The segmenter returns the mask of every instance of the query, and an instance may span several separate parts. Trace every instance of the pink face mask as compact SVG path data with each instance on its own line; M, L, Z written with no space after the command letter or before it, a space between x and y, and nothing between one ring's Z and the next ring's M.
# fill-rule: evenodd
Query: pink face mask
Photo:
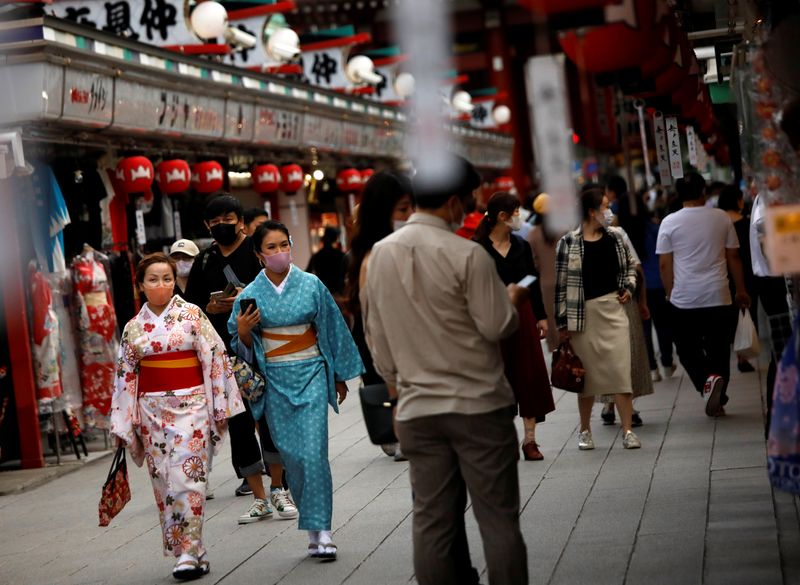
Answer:
M260 254L265 264L268 269L278 274L282 274L288 270L290 265L292 262L291 251L286 252L281 252L272 255Z
M157 287L144 287L144 293L149 303L154 306L159 307L167 304L173 295L174 288L171 286L161 286Z

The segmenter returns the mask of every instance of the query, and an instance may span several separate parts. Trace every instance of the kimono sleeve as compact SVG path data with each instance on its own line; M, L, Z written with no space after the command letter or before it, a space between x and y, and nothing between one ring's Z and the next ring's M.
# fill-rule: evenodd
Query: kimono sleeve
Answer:
M137 336L137 327L135 319L126 325L120 342L110 414L111 434L123 440L130 451L132 458L137 466L141 466L144 460L144 446L136 431L139 424L137 396L138 383L139 357L132 340Z
M204 313L198 309L198 319L196 323L195 349L203 369L207 392L210 391L213 408L213 421L223 421L244 411L244 407L240 393L233 374L223 342Z
M356 345L342 315L340 310L332 296L323 283L318 280L317 285L319 296L319 310L315 323L319 336L325 335L325 341L330 351L335 381L346 381L360 376L365 370Z

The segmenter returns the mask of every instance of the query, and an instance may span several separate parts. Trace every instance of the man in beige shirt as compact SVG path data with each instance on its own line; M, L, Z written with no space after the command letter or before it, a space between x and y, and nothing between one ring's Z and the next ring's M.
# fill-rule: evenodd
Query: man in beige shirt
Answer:
M396 429L402 450L409 460L412 486L415 494L413 530L416 579L420 585L456 585L464 557L452 550L463 516L463 492L468 488L484 541L490 584L527 584L526 548L519 529L518 440L513 422L515 397L506 379L498 341L516 331L519 319L509 297L518 294L513 284L508 291L498 277L494 264L482 246L453 234L463 218L465 206L481 179L467 160L455 159L455 174L435 189L425 185L425 177L415 176L415 192L419 209L404 227L375 245L369 260L363 303L366 335L377 370L397 398Z

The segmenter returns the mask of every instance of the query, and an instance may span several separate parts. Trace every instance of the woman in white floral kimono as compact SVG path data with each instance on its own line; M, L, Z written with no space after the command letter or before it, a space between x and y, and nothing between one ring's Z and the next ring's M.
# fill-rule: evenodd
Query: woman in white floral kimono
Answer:
M209 466L212 454L218 451L230 417L244 411L242 400L231 370L223 343L207 318L198 307L173 295L176 271L174 261L159 253L145 257L137 268L135 280L148 300L139 313L126 325L121 341L111 413L112 433L129 448L134 462L140 467L145 460L151 478L161 523L165 556L179 557L172 576L183 580L194 579L208 573L209 567L202 540L202 528Z

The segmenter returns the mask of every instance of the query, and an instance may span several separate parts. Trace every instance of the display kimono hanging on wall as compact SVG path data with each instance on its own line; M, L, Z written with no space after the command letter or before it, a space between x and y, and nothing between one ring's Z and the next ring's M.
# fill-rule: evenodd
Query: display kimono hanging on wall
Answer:
M86 426L107 429L109 425L108 419L114 382L118 344L116 328L117 322L112 300L107 272L99 259L99 254L87 246L82 254L75 259L72 264L75 298L76 322L79 336L84 416Z

